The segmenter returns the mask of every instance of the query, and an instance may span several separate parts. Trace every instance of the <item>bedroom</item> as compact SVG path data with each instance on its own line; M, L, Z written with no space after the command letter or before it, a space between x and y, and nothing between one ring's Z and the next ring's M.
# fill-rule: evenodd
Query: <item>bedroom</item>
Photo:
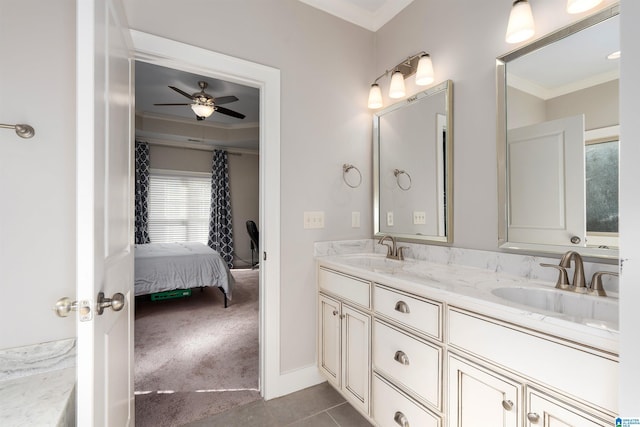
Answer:
M257 306L258 252L248 233L247 221L257 222L259 217L259 144L258 89L144 62L136 61L136 167L138 180L148 184L139 187L140 197L136 199L136 223L139 231L136 235L136 324L135 328L136 418L139 425L154 425L160 421L187 419L215 404L225 407L258 398L258 317L253 307ZM215 97L216 106L224 103L223 114L216 112L203 120L197 119L184 95L202 91ZM230 208L231 215L221 215L216 225L212 225L210 215L212 197L219 197L218 207ZM217 182L223 181L220 191L212 190L212 167L216 157ZM210 241L219 257L207 254L210 232L223 234ZM176 328L157 327L165 318L175 322ZM203 280L215 288L200 288L194 280ZM175 249L179 251L173 259L159 256ZM186 391L198 389L211 390L200 396ZM242 360L236 366L213 360ZM232 240L232 247L219 247L219 241ZM166 406L180 407L179 411L164 413ZM195 372L209 380L193 379ZM228 336L228 329L237 330L239 334ZM185 103L185 105L153 105L165 103ZM246 290L248 280L256 290ZM198 87L199 82L207 82L202 89ZM228 310L226 295L231 295ZM145 238L153 244L143 245Z

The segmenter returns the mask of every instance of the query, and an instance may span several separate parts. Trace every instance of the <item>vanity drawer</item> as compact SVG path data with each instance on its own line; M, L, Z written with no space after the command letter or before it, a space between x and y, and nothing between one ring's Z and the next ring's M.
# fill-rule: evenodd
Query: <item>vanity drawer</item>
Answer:
M419 332L435 339L441 340L441 304L422 299L376 284L374 287L374 309L376 313L387 317Z
M375 321L373 331L373 361L374 369L401 387L415 394L421 399L439 409L441 401L441 350L437 347L414 338L401 331L391 327L379 321Z
M459 309L450 308L448 315L449 340L450 344L478 357L486 359L496 364L509 367L509 369L543 384L562 391L596 405L601 408L616 413L618 404L618 366L617 357L537 332L521 329L515 326Z
M396 427L404 425L426 427L441 427L441 422L439 417L417 403L410 398L391 386L376 375L374 375L373 382L373 396L374 400L373 409L373 417L378 427ZM406 420L407 424L402 423Z
M318 281L320 289L366 308L370 308L370 296L371 282L362 280L320 267L318 275Z

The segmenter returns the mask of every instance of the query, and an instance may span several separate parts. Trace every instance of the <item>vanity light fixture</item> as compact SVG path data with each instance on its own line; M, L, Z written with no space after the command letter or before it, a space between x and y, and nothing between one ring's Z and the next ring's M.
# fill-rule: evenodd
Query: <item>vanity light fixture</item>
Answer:
M518 43L529 39L534 36L535 31L533 17L531 7L527 0L515 0L513 3L509 18L507 30L505 39L507 43Z
M566 9L568 13L572 14L576 14L584 12L589 10L593 8L602 2L602 0L568 0Z
M368 103L369 109L375 109L383 107L382 93L378 81L383 77L387 76L392 73L391 81L389 91L389 97L395 99L404 97L406 94L404 80L408 77L414 74L416 75L415 80L416 85L424 86L433 83L434 79L434 74L432 61L430 55L423 51L409 57L399 64L389 70L386 70L383 74L376 78L370 89Z
M195 103L190 106L193 111L197 116L206 118L212 115L215 110L214 106L197 103Z

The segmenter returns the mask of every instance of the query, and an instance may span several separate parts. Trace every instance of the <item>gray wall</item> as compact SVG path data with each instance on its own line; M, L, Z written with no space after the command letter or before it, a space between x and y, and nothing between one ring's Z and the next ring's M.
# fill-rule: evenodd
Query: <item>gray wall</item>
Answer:
M232 212L232 224L234 232L234 266L240 268L249 266L251 262L251 256L250 241L246 229L246 220L253 220L258 224L259 212L259 157L256 153L235 151L231 150L228 155L230 188ZM211 173L213 152L209 150L185 148L163 145L150 144L150 165L152 169L160 169Z
M75 293L75 32L75 0L44 2L37 0L0 0L0 51L2 55L0 70L0 123L27 123L35 128L36 135L31 139L20 139L12 130L0 129L0 291L6 300L0 315L0 349L67 338L75 335L75 323L72 317L64 319L55 317L52 308L56 300L64 296L74 297Z

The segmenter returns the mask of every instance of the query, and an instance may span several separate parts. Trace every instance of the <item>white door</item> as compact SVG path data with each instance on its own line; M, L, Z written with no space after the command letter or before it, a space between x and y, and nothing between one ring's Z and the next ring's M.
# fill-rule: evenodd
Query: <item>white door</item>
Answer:
M586 233L585 190L584 116L580 115L509 130L507 140L507 159L509 191L508 210L508 241L515 242L567 245L574 244L584 246ZM572 242L574 236L580 239Z
M341 306L339 302L320 293L319 298L319 329L318 333L319 341L319 367L321 372L328 380L332 384L337 388L341 388L341 329L340 314Z
M369 414L369 397L371 365L370 360L370 338L371 320L370 316L353 309L347 305L343 304L341 313L342 325L342 387L351 403L358 407L364 412Z
M132 149L132 63L130 59L130 45L122 7L118 0L77 0L77 206L77 300L87 306L89 313L80 311L77 335L77 426L134 426L132 362L133 358L133 231L132 176L133 172ZM118 293L124 294L124 306L119 312L107 307L101 315L96 304L99 291L109 298Z

